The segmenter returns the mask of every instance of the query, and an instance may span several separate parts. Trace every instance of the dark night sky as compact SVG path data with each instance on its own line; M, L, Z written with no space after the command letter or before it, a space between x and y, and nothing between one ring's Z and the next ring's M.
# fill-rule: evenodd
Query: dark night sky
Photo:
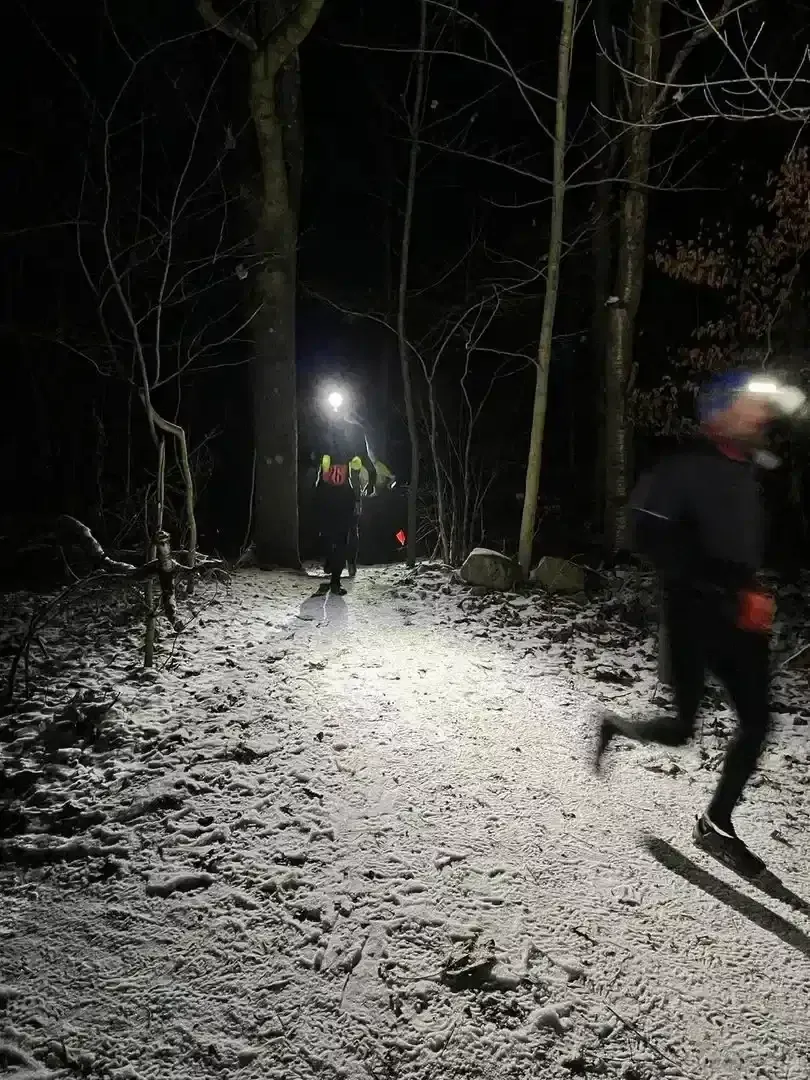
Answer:
M114 433L102 431L126 413L126 391L111 378L100 383L86 362L53 343L70 328L74 341L90 334L94 313L76 259L75 229L58 225L75 217L84 163L92 153L89 99L109 103L126 70L98 3L86 3L84 22L63 6L18 0L6 12L5 101L14 101L0 145L2 156L2 312L0 316L7 381L2 421L4 460L10 463L12 505L90 503L105 477L89 477L88 463L104 441L111 476L123 468ZM415 2L329 0L303 52L305 174L300 251L299 360L304 418L316 379L335 372L351 377L374 440L385 443L395 469L407 461L395 367L391 367L391 409L380 407L381 365L391 341L385 331L363 320L347 320L312 293L353 309L381 311L386 307L386 276L397 251L407 150L401 103L417 29ZM441 286L413 301L411 332L419 338L444 314L504 270L491 253L536 264L545 251L548 185L514 170L548 176L550 147L510 79L458 55L431 60L427 141L442 144L466 131L461 154L423 150L414 223L412 285L420 290L441 277L478 236L474 258ZM656 154L662 160L685 138L681 169L690 168L688 191L655 191L651 203L651 244L671 234L690 236L703 216L748 220L748 195L739 182L739 164L748 158L753 169L777 163L790 134L778 126L743 130L717 125L657 135ZM165 195L164 179L176 173L188 111L219 73L228 45L219 35L203 33L159 51L121 109L122 121L144 114L150 130L144 186ZM244 503L249 454L245 368L238 366L196 377L184 391L183 406L195 439L217 427L208 449L219 467L210 504L234 513ZM586 244L565 263L557 326L560 337L553 369L549 466L562 475L569 466L574 390L593 376L588 344L590 263ZM526 82L553 91L559 5L535 0L484 0L475 10ZM695 298L650 270L642 308L638 356L647 374L660 372L667 349L682 343L695 317ZM502 387L487 418L483 451L515 465L508 484L518 491L528 423L529 370ZM134 50L199 28L193 3L115 2L107 6L122 43ZM237 132L241 146L225 171L225 186L236 197L250 165L244 150L245 89L232 62L220 77L201 143L215 157L229 127ZM540 286L536 283L492 324L492 348L531 352L540 322ZM569 129L587 133L595 54L591 29L586 19L575 51ZM496 61L498 56L475 26L444 31L447 48ZM565 209L573 231L587 219L593 187L572 190ZM134 192L138 179L137 139L121 160L120 190ZM227 308L235 296L233 280L212 302ZM246 226L235 209L227 221L233 239ZM543 121L551 122L551 105L537 99ZM451 349L447 379L459 377ZM228 361L244 359L244 347L232 349Z

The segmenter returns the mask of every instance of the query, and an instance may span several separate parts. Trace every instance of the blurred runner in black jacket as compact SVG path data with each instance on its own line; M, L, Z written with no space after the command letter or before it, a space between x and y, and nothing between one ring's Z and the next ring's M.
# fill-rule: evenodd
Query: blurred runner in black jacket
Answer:
M731 816L758 761L769 726L769 636L774 604L757 582L763 559L764 515L753 461L774 412L768 397L748 390L753 384L747 373L734 372L713 381L699 397L700 437L642 478L631 500L636 549L655 563L662 588L662 612L669 644L672 683L676 706L675 715L631 722L611 714L602 718L597 763L615 735L672 746L683 745L693 733L707 669L723 683L737 714L737 727L728 747L718 786L706 811L697 821L693 838L701 848L751 878L765 867L736 834Z

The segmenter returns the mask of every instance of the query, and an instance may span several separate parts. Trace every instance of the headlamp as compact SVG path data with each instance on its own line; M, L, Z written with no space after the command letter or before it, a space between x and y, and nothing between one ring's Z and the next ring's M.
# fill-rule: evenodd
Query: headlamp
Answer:
M777 378L770 376L753 376L744 387L744 392L765 398L780 415L785 418L797 417L804 409L807 400L804 392L797 387L788 385Z
M329 392L326 398L326 402L333 413L339 413L345 402L344 396L340 391L334 390Z

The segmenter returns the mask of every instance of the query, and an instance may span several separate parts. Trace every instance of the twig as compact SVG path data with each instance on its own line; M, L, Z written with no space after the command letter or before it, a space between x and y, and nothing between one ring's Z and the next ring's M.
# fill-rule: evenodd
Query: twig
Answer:
M7 678L4 699L9 701L13 696L17 672L21 661L25 656L27 669L27 658L31 643L41 622L51 611L55 609L74 592L83 585L104 576L101 571L96 574L73 582L60 592L54 599L47 603L37 612L32 617L26 632L20 645L12 660Z
M245 554L248 550L250 545L250 541L253 525L253 516L255 493L256 471L256 451L254 446L252 460L251 483L249 502L249 507L248 522L240 556Z
M461 1013L455 1017L455 1018L448 1036L441 1049L436 1060L440 1062L454 1036L455 1032L461 1018Z
M810 643L808 643L799 648L799 649L786 659L779 665L779 670L782 670L810 649Z
M370 933L368 933L356 953L351 958L354 962L350 964L344 982L338 1007L342 1008L343 1002L348 985L353 972L360 962L362 958L364 950L370 937Z
M631 1032L649 1049L658 1057L669 1064L676 1067L685 1076L687 1075L684 1071L679 1061L675 1058L659 1048L652 1040L641 1031L635 1023L625 1018L609 1004L607 1002L603 1002L608 1011Z

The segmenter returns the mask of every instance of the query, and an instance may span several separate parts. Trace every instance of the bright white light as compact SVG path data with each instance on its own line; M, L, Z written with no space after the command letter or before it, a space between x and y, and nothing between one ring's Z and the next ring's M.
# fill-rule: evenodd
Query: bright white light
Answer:
M334 391L328 395L327 402L334 411L338 411L344 403L344 397L340 392Z
M806 395L799 389L770 379L754 378L747 385L746 389L748 393L766 397L783 416L789 417L794 415L805 405Z
M779 384L771 380L753 379L747 385L746 389L748 393L766 396L777 396L780 392L781 388Z

